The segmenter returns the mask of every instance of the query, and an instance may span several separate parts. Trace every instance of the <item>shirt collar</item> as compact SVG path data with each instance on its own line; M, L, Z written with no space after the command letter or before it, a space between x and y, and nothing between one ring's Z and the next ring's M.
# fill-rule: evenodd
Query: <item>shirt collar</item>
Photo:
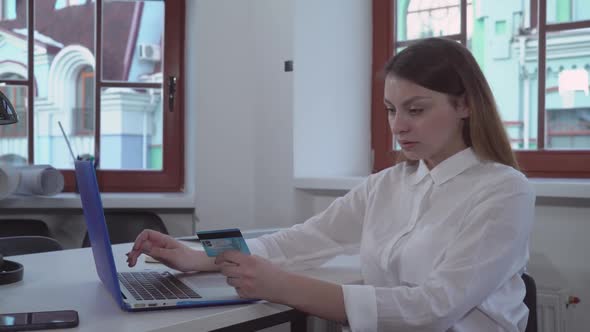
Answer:
M413 179L413 184L417 184L423 180L429 174L436 185L440 185L480 162L476 154L474 153L472 148L466 148L443 161L431 170L430 171L424 161L425 160L420 160L418 168Z

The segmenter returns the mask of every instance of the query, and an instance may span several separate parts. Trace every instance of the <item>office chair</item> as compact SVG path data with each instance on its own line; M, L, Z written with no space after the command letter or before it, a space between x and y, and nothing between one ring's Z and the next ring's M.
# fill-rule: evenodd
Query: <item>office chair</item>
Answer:
M10 237L0 237L0 253L5 256L21 255L28 254L62 250L62 246L57 241L52 238L40 236L12 236Z
M25 236L38 236L49 237L50 235L49 229L46 223L40 220L30 219L0 219L0 237Z
M526 292L525 296L523 301L529 310L529 314L526 328L524 332L537 332L537 297L536 284L534 280L529 274L523 273L522 278L525 284Z
M168 230L159 216L152 212L141 211L135 212L131 211L121 212L104 212L110 240L112 244L134 242L137 236L145 229L150 229L158 231L165 234L168 234ZM82 247L90 247L90 242L87 231L82 243Z

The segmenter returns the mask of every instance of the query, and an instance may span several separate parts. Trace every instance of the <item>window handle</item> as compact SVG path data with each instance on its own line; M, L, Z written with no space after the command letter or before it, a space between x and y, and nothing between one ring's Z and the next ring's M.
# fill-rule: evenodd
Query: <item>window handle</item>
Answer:
M169 111L172 112L174 107L176 89L177 85L177 80L176 76L174 76L170 75L168 84L169 92L168 98L169 104Z

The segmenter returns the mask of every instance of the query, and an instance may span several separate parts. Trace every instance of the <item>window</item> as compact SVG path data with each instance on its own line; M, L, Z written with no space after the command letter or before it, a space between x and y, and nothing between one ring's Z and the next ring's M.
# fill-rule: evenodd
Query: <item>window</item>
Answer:
M63 170L66 180L66 190L74 190L73 162L58 126L60 121L71 141L75 155L93 157L98 162L97 175L102 192L177 192L183 190L184 173L183 138L184 140L182 81L184 28L184 1L146 0L97 0L91 1L15 0L16 20L0 22L0 84L15 91L12 99L17 109L23 109L18 124L0 128L0 158L33 164L48 164ZM169 82L175 78L178 85L171 96Z
M500 5L493 2L481 0L373 0L374 30L373 54L374 72L372 106L372 145L375 153L374 172L391 166L395 159L394 142L388 127L386 114L383 110L383 83L377 74L390 56L417 40L433 36L441 36L461 42L469 48L481 67L492 89L513 148L523 171L530 177L590 177L590 97L589 92L590 50L590 2L577 0L533 0Z
M83 5L91 1L85 0L56 0L54 8L57 9L61 9L66 7L79 5Z
M3 20L12 20L16 19L16 4L17 0L0 0L0 21Z
M94 73L91 67L88 66L81 70L76 83L76 98L77 96L76 107L73 109L74 127L73 131L78 135L92 135L94 131L94 104L95 100L94 95Z

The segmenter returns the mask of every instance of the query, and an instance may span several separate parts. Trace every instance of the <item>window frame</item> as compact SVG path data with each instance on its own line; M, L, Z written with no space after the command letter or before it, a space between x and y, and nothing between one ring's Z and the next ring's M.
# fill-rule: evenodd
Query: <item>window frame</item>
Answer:
M164 1L165 8L164 29L164 39L166 43L166 52L162 60L163 74L163 83L141 83L110 81L104 81L95 75L94 121L95 126L94 137L95 141L94 156L98 156L98 167L96 172L99 185L102 192L184 192L184 51L185 29L185 0ZM100 170L101 141L100 134L100 125L101 93L102 89L111 87L128 88L155 88L162 89L163 100L169 100L169 93L168 78L173 76L177 78L173 109L168 102L163 102L163 134L162 149L163 153L162 170L158 171L146 170ZM33 31L35 19L35 13L34 0L26 0L27 6L28 53L27 80L0 80L8 84L28 87L27 129L28 135L28 164L34 164L34 108L35 77L34 72L34 46ZM95 0L90 3L95 6L95 43L94 48L96 52L94 73L102 73L102 24L101 20L103 0ZM65 179L64 191L75 192L75 175L73 170L65 168L62 172Z
M416 40L398 42L395 22L396 12L396 0L373 0L373 72L371 118L371 143L374 155L373 162L373 172L377 172L395 164L399 151L393 150L392 138L383 104L383 93L384 83L381 73L383 66L398 47L405 46ZM515 154L522 172L529 177L552 178L590 178L590 150L545 150L545 93L538 93L538 107L537 111L538 123L538 149L529 151L521 150L515 150ZM531 14L531 25L535 24L538 30L539 45L538 50L538 68L546 68L546 32L551 32L585 28L590 28L590 20L563 23L547 24L546 19L546 0L530 0L530 9L537 11L536 15ZM467 0L460 0L461 10L461 29L459 34L445 37L458 40L466 46L466 14ZM545 70L539 70L538 91L545 92Z

